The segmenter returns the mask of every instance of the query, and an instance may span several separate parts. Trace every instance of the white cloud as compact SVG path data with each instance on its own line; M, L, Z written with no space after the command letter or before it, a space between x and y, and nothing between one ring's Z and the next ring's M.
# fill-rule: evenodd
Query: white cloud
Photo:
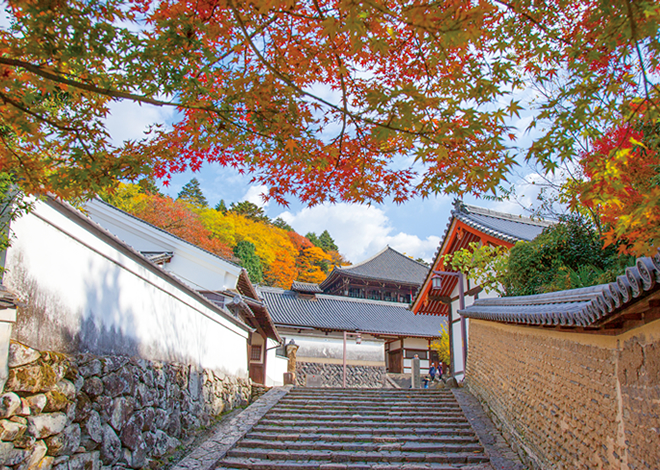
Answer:
M139 139L146 137L144 133L150 124L169 122L175 114L175 108L171 107L158 107L147 105L139 105L133 102L127 101L114 102L110 106L110 114L106 120L106 125L114 143L118 146L122 144L124 140Z
M393 234L393 228L388 217L383 210L372 206L339 203L334 205L321 205L310 208L304 208L297 213L285 212L278 215L301 234L312 232L319 234L327 230L336 242L341 253L354 263L362 261L382 250L387 245L414 258L420 257L430 261L440 241L439 237L433 235L423 240L416 236L401 232Z
M268 191L268 187L265 185L260 185L256 186L250 186L249 188L241 200L244 201L248 201L262 208L267 207L268 203L264 201L262 195Z

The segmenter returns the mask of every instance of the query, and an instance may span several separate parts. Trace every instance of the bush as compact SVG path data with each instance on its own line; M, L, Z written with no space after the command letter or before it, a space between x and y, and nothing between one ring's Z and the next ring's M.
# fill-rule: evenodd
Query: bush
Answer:
M519 242L510 250L507 271L503 281L507 296L528 295L584 287L611 282L629 265L634 263L634 257L618 254L617 247L612 245L605 247L599 234L588 222L578 216L567 216L555 225L545 229L543 233L530 242Z

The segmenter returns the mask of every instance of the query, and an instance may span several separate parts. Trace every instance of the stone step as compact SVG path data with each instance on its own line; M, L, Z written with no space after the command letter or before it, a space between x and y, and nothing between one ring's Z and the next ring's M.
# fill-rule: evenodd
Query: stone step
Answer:
M292 395L283 398L283 401L318 401L322 399L324 401L347 400L363 402L405 402L414 401L418 402L423 401L436 401L453 402L453 396L449 395L404 395L382 396L356 396L334 394L330 395L323 395L319 396L307 395Z
M426 411L433 412L452 411L461 412L460 406L454 403L439 403L435 402L429 403L429 408L426 410L420 410L419 406L414 406L409 404L399 405L387 404L389 403L377 404L372 403L366 404L353 404L349 407L338 405L332 402L322 405L316 403L296 404L287 404L285 403L276 405L273 409L281 410L302 411L333 410L340 410L344 409L357 410L361 410L377 412L386 411L395 411L405 413L417 413Z
M289 434L300 434L312 432L321 433L340 433L348 435L359 435L363 436L380 435L394 435L415 433L420 435L424 434L443 435L448 435L452 434L457 435L473 435L472 427L467 423L460 423L421 428L417 426L386 426L366 428L362 426L345 427L316 426L305 429L297 425L291 426L287 426L263 425L259 423L252 428L256 432L279 432Z
M284 434L279 431L271 432L263 431L261 432L251 432L245 435L245 439L287 441L313 441L336 442L371 442L375 443L394 442L416 442L450 444L473 443L478 443L478 439L471 433L467 434L451 435L419 434L415 433L407 434L398 434L386 436L380 435L372 435L359 438L352 434L306 433Z
M371 409L375 411L393 409L391 410L414 411L420 411L420 409L457 410L461 408L454 402L446 401L442 402L438 401L425 401L417 403L403 402L383 402L367 401L365 402L344 400L346 401L325 401L322 405L317 401L310 401L300 402L290 402L284 401L277 405L277 408L292 409L325 409L323 408L335 409L340 408L351 409L358 408Z
M274 426L297 426L298 428L322 426L333 427L342 427L347 425L358 426L367 429L367 428L387 426L392 427L409 425L418 428L434 428L443 425L459 425L468 422L464 416L458 417L449 417L430 420L423 418L419 418L411 419L407 418L387 417L368 419L360 417L347 419L346 417L311 418L307 419L297 418L290 419L282 418L272 419L267 416L261 419L259 424Z
M284 461L234 458L229 458L222 461L221 467L216 467L216 470L247 469L272 470L381 470L456 470L465 467L461 464L457 465L436 463L425 463L403 462L394 463L364 462L331 463L318 461Z
M430 420L437 419L446 416L463 416L462 410L458 409L444 410L431 410L405 411L393 410L385 408L381 410L374 410L359 408L328 407L320 409L312 409L308 410L303 408L297 410L293 409L283 409L274 407L268 412L268 416L276 416L280 417L289 416L293 418L302 418L310 416L338 416L345 417L360 416L364 417L371 416L377 416L388 417L392 416L416 418L426 417Z
M329 404L325 406L276 406L272 408L270 412L287 413L299 414L306 413L322 413L326 414L335 413L354 413L358 412L362 413L381 414L417 415L427 413L438 415L445 413L462 413L460 407L443 406L439 407L434 404L422 409L418 407L391 407L383 406L379 407L367 406L337 406L333 404Z
M320 389L293 389L286 395L229 451L216 469L287 470L395 470L450 470L475 466L488 461L483 448L450 390Z
M430 452L396 451L353 452L341 451L295 450L289 450L283 451L271 449L247 449L240 447L236 447L227 452L227 458L236 458L268 460L278 460L342 462L427 462L457 464L479 463L489 461L482 452Z
M449 444L436 442L430 443L422 443L417 441L395 442L336 442L314 441L278 441L244 438L240 444L240 448L266 449L277 450L304 450L327 451L375 452L388 451L443 453L452 453L483 452L483 447L477 443L453 443Z

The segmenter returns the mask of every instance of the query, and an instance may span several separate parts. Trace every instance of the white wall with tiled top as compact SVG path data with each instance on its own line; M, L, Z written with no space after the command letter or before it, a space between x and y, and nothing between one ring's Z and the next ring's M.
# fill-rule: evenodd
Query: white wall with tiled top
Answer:
M70 352L75 350L100 354L122 354L142 357L146 359L194 364L235 376L247 376L247 347L248 327L211 307L194 293L170 279L168 275L159 275L159 269L114 246L87 225L51 204L38 201L33 212L11 223L12 244L8 251L4 283L26 304L19 311L13 335L17 340L37 349Z

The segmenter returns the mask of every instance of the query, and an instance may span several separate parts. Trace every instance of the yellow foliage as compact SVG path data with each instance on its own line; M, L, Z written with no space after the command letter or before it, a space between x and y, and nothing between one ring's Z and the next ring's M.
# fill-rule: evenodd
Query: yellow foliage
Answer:
M450 364L450 351L449 336L446 328L442 326L439 332L441 337L433 341L430 345L431 349L435 350L438 354L439 360L446 364Z

